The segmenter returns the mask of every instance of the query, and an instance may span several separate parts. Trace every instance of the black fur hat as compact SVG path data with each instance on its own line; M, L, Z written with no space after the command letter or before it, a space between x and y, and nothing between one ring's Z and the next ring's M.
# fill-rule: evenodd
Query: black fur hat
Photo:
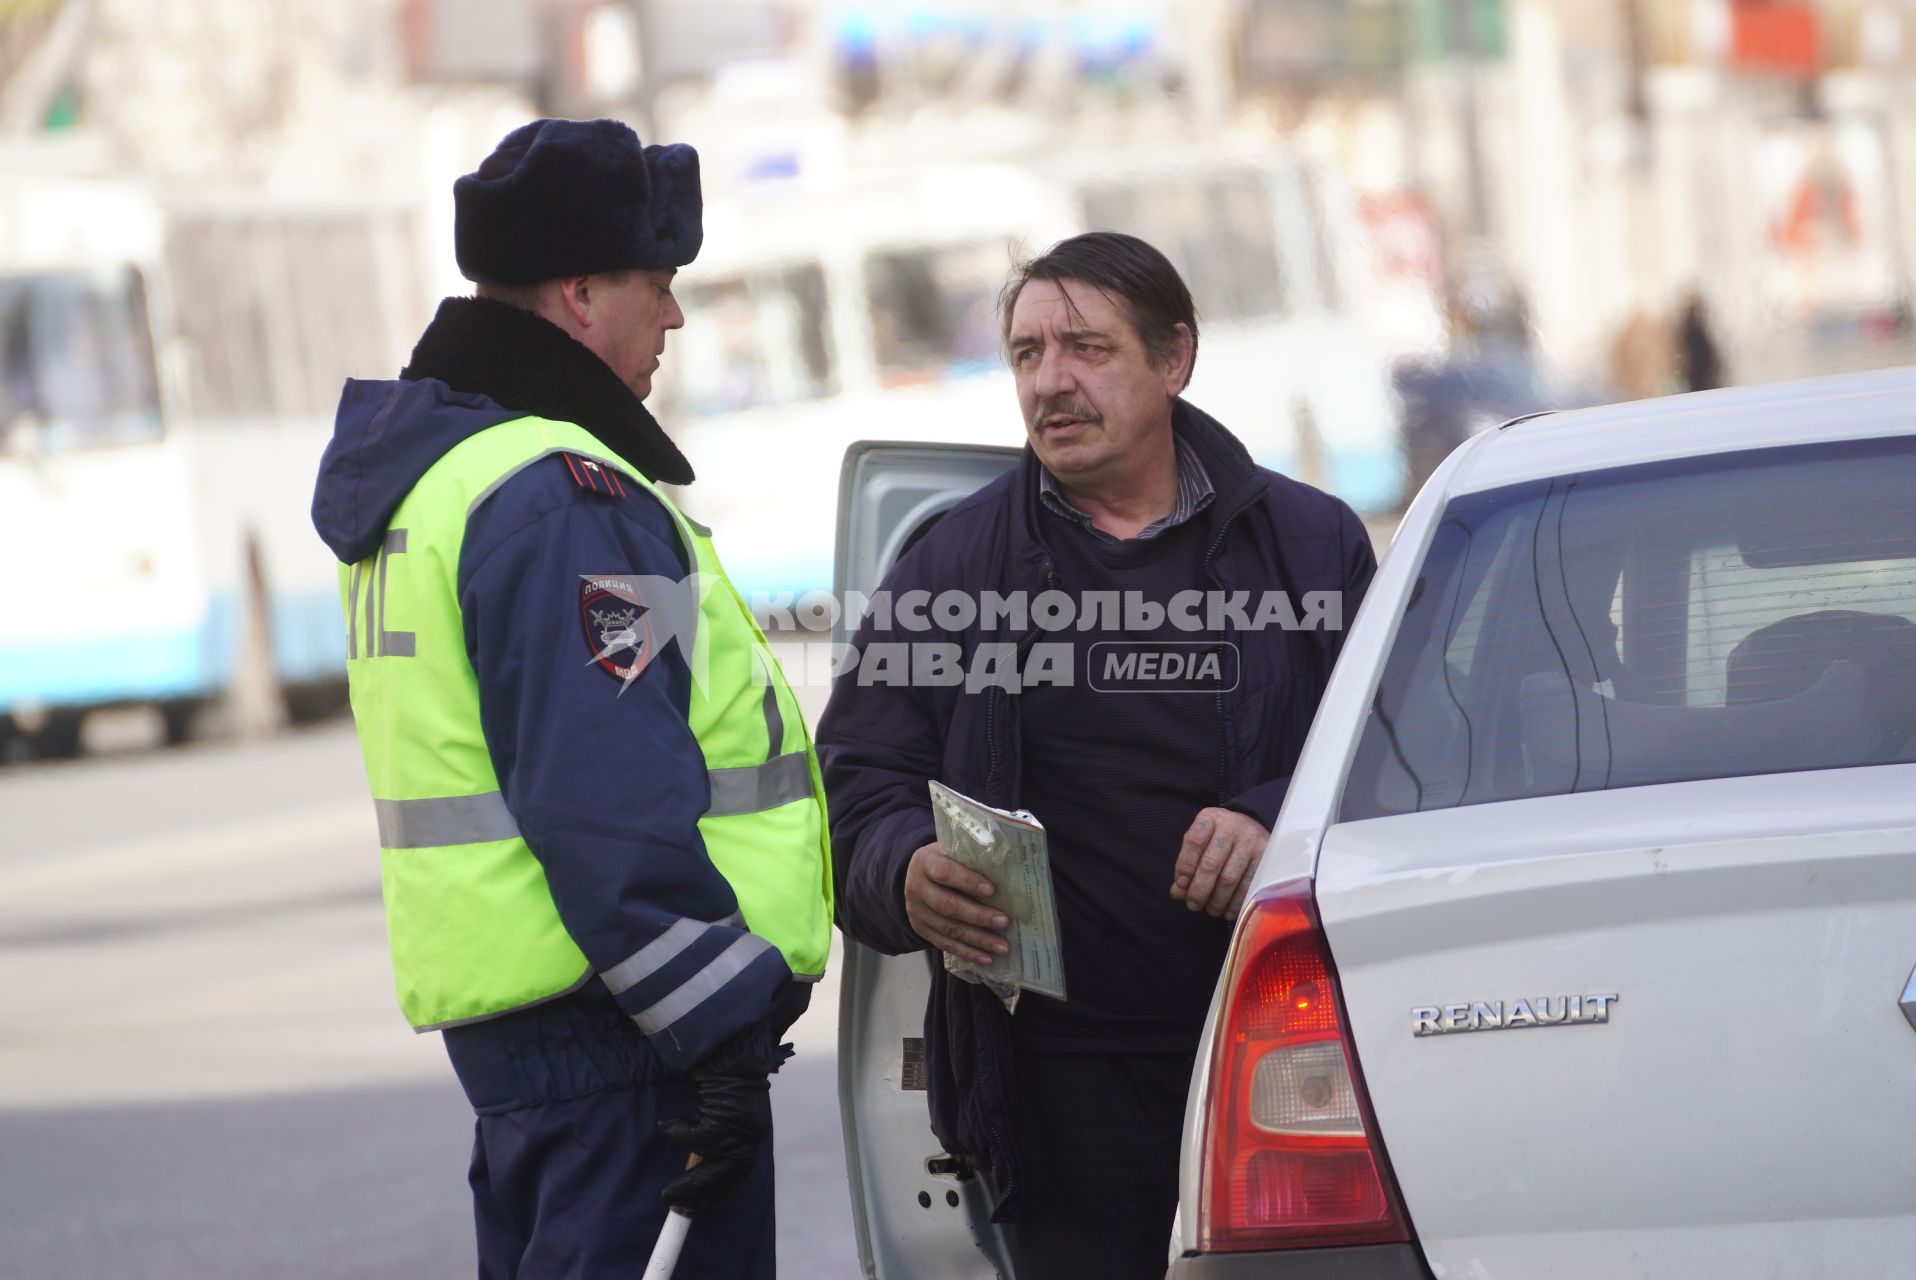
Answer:
M678 268L693 261L702 243L702 203L696 151L686 144L644 146L632 128L615 120L538 119L509 133L475 171L454 182L456 259L463 276L480 283L525 284L567 276L628 269Z

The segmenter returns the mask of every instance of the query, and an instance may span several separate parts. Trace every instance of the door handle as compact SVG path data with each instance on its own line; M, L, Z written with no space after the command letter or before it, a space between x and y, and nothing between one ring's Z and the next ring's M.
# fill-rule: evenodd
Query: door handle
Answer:
M1913 970L1900 999L1900 1007L1913 1029L1916 1029L1916 970Z

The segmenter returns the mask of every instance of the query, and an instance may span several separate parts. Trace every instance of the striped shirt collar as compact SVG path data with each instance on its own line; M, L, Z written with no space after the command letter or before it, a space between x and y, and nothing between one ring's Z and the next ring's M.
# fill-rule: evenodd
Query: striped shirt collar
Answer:
M1181 434L1174 434L1178 480L1176 500L1172 512L1140 530L1133 540L1140 541L1152 538L1187 521L1210 505L1215 496L1215 490L1203 465L1192 447ZM1116 543L1122 541L1096 527L1092 517L1069 504L1049 471L1040 464L1039 470L1039 496L1046 508L1054 514L1073 521L1105 542Z

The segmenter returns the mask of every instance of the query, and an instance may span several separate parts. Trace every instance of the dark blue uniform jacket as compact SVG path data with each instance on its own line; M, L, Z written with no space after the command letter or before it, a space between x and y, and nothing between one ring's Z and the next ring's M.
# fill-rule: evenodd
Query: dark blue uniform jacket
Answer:
M554 454L521 471L478 506L469 519L457 578L467 652L477 676L484 735L505 801L545 872L561 918L597 974L613 968L680 925L660 949L669 958L614 999L595 975L580 990L530 1010L448 1031L448 1049L477 1108L495 1110L674 1075L720 1051L765 1054L795 1012L789 972L776 951L764 952L659 1032L643 1036L630 1018L692 983L711 986L724 967L706 968L738 937L736 896L706 855L696 824L710 799L703 756L688 726L689 664L674 642L629 687L597 661L581 612L582 578L614 574L683 579L688 557L670 515L652 495ZM314 525L341 562L355 562L375 550L395 509L420 476L455 444L488 427L533 413L580 424L649 479L689 483L691 469L634 395L592 353L543 320L492 301L447 300L398 381L347 383L314 495Z
M926 782L934 779L995 806L1017 806L1020 772L1019 698L1002 688L860 686L855 667L837 681L817 738L830 805L838 922L845 933L887 954L923 949L904 912L903 881L910 853L935 837ZM1344 624L1352 620L1376 566L1367 533L1348 505L1333 497L1256 465L1240 442L1212 418L1179 400L1173 426L1195 448L1216 489L1214 533L1198 590L1284 590L1294 602L1313 591L1341 592ZM966 1156L992 1177L998 1218L1015 1216L1016 1164L1010 1136L1015 1099L1009 1015L987 990L946 976L931 952L932 990L925 1026L932 1128L949 1151ZM1272 826L1344 632L1274 629L1241 635L1241 678L1222 698L1220 762L1227 805ZM1037 461L1028 447L1014 470L959 503L897 562L883 585L896 601L907 591L1024 592L1064 589L1041 533ZM1025 652L1043 633L986 632L978 622L962 633L880 631L867 616L854 645L930 640L956 642L967 657L982 643L1015 643Z

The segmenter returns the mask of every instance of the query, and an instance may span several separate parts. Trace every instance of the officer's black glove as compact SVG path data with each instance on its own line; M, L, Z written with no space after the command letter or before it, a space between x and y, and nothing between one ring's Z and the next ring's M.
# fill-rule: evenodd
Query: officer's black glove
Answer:
M768 1077L791 1053L790 1045L782 1045L771 1052L736 1056L722 1063L716 1058L690 1071L698 1092L699 1109L693 1120L660 1120L659 1131L701 1157L700 1163L669 1182L660 1193L667 1204L695 1215L742 1182L753 1168L759 1149L773 1129Z

